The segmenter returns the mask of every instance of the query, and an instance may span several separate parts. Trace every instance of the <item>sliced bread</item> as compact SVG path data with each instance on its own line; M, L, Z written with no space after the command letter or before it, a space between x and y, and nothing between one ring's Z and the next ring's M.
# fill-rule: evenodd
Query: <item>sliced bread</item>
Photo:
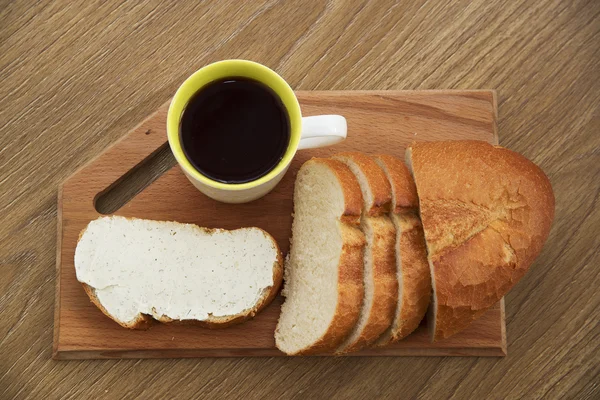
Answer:
M268 233L258 228L244 228L235 230L209 229L187 224L110 216L91 221L81 234L76 248L74 261L77 279L81 282L91 301L106 315L124 327L134 329L146 329L154 319L163 322L183 321L196 323L209 328L218 328L235 324L253 316L271 302L277 293L282 280L282 257L276 242Z
M332 352L349 333L357 321L363 297L363 271L362 264L365 241L364 236L358 227L361 213L362 197L359 185L351 171L342 163L336 160L315 158L308 161L298 171L294 189L294 216L290 252L285 265L283 294L285 298L275 333L276 346L287 355L312 354L322 352Z
M364 201L363 206L363 213L360 226L365 235L367 243L363 259L365 295L361 308L360 318L351 333L337 349L336 353L345 353L359 350L373 343L392 323L396 307L398 292L398 282L396 277L395 244L396 235L394 226L387 214L391 205L391 187L383 171L371 157L362 153L353 152L336 155L332 157L346 164L358 180Z
M378 347L406 337L415 330L425 315L429 304L431 293L431 280L422 225L418 215L418 201L416 189L412 176L403 161L389 155L378 155L374 157L379 166L383 169L391 185L392 191L392 206L390 217L396 229L395 248L397 279L399 283L398 290L398 299L392 324L381 336L376 343Z
M426 239L434 293L429 324L433 340L446 338L464 329L506 294L526 272L539 253L549 233L554 215L554 197L550 182L541 169L521 155L504 148L477 141L456 141L452 142L416 142L406 150L407 163L412 170L419 198L420 214Z

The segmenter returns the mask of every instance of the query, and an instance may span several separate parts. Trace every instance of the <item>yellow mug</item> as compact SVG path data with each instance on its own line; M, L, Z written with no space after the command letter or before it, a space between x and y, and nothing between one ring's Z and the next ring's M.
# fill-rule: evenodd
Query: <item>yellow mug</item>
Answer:
M299 102L294 92L284 79L266 66L248 60L225 60L205 66L193 74L180 86L172 100L167 114L167 131L169 145L177 161L192 184L204 194L216 200L228 203L244 203L260 198L272 190L282 178L287 170L297 150L327 146L340 142L346 138L347 127L345 118L339 115L326 115L302 117ZM280 98L288 115L290 127L290 137L286 151L278 164L265 175L252 181L243 183L225 183L213 180L197 170L185 156L180 139L180 123L183 112L191 98L209 83L230 77L248 78L266 85Z

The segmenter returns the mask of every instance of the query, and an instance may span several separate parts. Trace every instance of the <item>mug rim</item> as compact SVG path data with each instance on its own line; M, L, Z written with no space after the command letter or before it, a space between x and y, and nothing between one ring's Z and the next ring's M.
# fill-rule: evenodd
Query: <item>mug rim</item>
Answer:
M169 144L176 160L187 175L204 184L217 189L232 190L242 190L256 187L270 181L286 170L295 155L299 145L301 133L302 119L300 106L294 91L284 79L274 71L263 65L249 60L233 59L220 61L206 65L189 76L178 89L171 101L167 115L167 136ZM229 77L243 77L253 79L266 85L273 90L282 102L287 113L290 125L290 137L287 148L279 163L266 174L250 182L238 183L225 183L214 180L203 174L195 168L185 155L181 144L179 132L180 123L183 112L189 101L196 93L208 84L216 80Z

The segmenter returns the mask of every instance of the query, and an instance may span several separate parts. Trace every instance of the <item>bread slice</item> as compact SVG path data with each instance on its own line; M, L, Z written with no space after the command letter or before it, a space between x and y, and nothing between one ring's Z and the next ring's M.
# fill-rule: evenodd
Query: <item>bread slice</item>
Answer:
M364 236L358 227L361 213L362 197L358 183L349 169L342 163L336 160L315 158L306 162L298 171L294 191L294 216L290 252L285 265L283 294L285 298L275 333L276 346L283 352L289 355L310 354L333 351L348 334L357 321L363 297L362 261L365 242Z
M363 208L363 215L360 226L365 235L367 243L363 262L365 295L359 320L349 336L337 349L337 353L345 353L359 350L373 343L392 323L397 302L398 286L396 275L395 250L395 229L393 223L387 215L391 205L391 187L383 171L370 156L360 153L353 152L334 155L334 159L344 162L350 169L356 177L360 185L364 201Z
M238 323L253 316L271 302L277 293L282 280L282 257L276 242L268 233L258 228L243 228L231 231L203 228L190 224L108 216L90 222L80 236L75 252L75 267L77 278L82 284L91 301L106 315L124 327L134 329L145 329L155 319L161 322L192 322L210 328L219 328Z
M383 169L392 187L392 209L390 213L390 217L396 229L395 246L396 268L398 285L398 298L394 318L391 325L380 337L376 343L378 347L406 337L416 329L425 315L430 301L431 293L431 280L422 225L418 215L418 201L416 189L412 176L403 161L389 155L378 155L374 157L379 166Z
M434 292L430 325L433 340L446 338L464 329L504 296L526 272L539 253L549 233L554 215L554 197L549 180L539 167L519 154L504 148L477 141L456 141L452 142L425 142L415 143L407 149L407 162L412 170L420 202L420 214L427 244Z

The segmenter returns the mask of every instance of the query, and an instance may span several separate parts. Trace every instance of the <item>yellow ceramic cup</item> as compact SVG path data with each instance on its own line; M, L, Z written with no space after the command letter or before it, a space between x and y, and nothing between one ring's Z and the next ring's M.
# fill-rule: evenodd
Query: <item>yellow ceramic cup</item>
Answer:
M327 146L345 140L347 130L345 117L337 115L326 115L302 118L299 102L294 92L284 79L267 67L257 63L245 60L225 60L208 65L191 75L180 87L173 98L168 111L167 122L168 142L177 161L192 184L206 195L216 200L229 203L243 203L262 197L274 188L284 175L298 149ZM287 112L290 124L290 138L287 149L279 163L265 175L253 181L236 184L229 184L213 180L199 172L185 156L180 139L180 123L182 114L190 99L205 86L214 81L224 79L229 77L244 77L260 82L270 87L281 100Z

